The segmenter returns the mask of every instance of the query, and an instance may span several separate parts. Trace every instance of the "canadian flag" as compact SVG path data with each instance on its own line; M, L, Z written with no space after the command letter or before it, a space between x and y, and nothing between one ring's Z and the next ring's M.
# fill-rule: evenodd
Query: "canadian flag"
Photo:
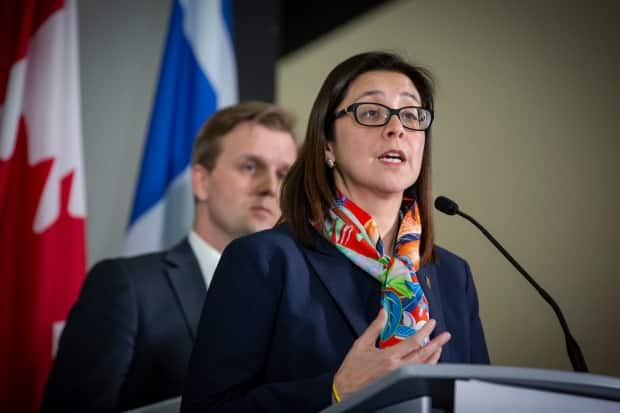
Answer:
M75 1L49 0L3 0L0 5L0 412L38 412L42 394L52 362L55 344L69 310L76 299L85 276L85 204L81 138L76 8Z

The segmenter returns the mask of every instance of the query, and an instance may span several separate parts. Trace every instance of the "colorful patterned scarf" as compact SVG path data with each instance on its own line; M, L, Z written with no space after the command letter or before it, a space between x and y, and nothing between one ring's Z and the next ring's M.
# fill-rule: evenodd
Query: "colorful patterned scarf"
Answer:
M379 346L383 348L393 345L406 338L411 336L429 320L429 311L428 302L419 283L416 273L419 269L420 263L419 249L422 229L417 203L412 199L404 199L401 209L401 221L395 245L395 257L387 256L383 250L383 245L376 223L369 214L343 195L337 195L335 206L329 210L328 216L322 226L316 225L319 232L350 260L377 280L382 286L381 301L389 317L380 336Z

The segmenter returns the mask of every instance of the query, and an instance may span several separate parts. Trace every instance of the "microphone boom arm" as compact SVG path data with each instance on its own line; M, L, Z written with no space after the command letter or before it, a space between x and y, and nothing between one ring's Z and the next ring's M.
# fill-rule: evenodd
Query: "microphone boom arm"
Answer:
M505 249L490 233L471 216L457 209L454 213L458 214L469 221L479 229L485 236L502 254L525 278L539 293L543 298L552 308L558 318L565 336L567 352L574 371L583 372L588 372L588 368L580 348L570 331L568 325L560 308L554 300L527 272Z

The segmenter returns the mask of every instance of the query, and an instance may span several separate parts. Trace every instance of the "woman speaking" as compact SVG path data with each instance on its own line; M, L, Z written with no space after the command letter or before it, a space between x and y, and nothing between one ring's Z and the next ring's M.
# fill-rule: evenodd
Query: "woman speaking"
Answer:
M372 52L355 55L336 66L325 80L311 110L305 143L283 186L281 223L276 228L238 239L223 252L206 299L183 395L182 411L237 412L315 412L344 399L393 370L409 363L489 363L488 353L479 316L477 296L469 266L462 258L434 245L431 191L431 127L434 107L431 74L391 53Z

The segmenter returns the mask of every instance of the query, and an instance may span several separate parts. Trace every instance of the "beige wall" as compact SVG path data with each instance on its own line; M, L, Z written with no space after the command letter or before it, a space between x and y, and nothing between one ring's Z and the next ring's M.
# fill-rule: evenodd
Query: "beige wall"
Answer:
M434 128L434 193L452 196L465 211L478 218L559 302L593 372L620 376L620 320L618 254L620 240L617 210L620 201L615 159L620 153L619 81L615 74L620 73L619 30L620 5L613 1L540 1L448 0L395 1L335 31L278 62L278 102L295 109L304 129L308 111L325 76L334 65L354 53L377 48L396 50L434 71L438 85L436 122ZM570 369L560 328L549 306L474 228L458 217L436 216L439 243L468 259L475 274L491 357L495 364L564 369Z

